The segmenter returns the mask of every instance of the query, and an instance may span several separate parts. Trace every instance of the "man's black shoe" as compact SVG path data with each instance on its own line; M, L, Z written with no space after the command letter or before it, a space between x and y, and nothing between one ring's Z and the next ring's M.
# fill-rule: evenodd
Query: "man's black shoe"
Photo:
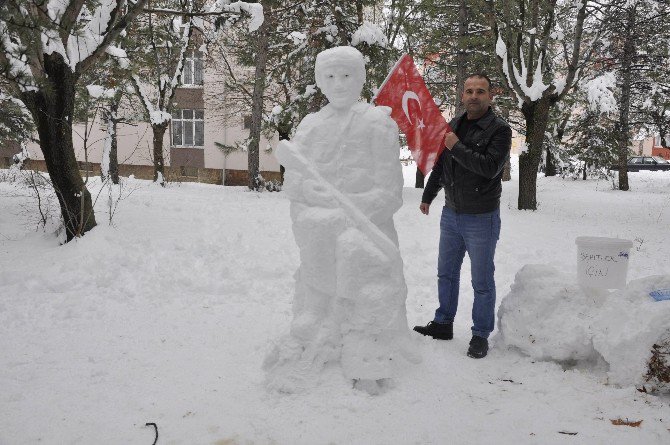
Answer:
M469 347L467 354L470 357L478 359L486 356L488 351L488 340L485 338L477 336L473 336L470 342Z
M438 323L431 321L425 326L415 326L413 330L425 336L430 336L435 339L448 340L453 339L453 323Z

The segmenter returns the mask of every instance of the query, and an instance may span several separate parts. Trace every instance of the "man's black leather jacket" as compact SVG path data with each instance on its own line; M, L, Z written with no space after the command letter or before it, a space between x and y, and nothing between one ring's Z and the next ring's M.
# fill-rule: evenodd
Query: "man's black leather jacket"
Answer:
M428 180L421 201L430 204L442 187L445 191L445 205L458 213L476 214L494 211L499 207L502 188L501 180L504 164L508 158L511 145L511 128L504 120L496 116L490 107L486 114L470 127L464 138L455 144L451 150L445 148L438 159ZM456 133L465 114L450 121L450 125Z

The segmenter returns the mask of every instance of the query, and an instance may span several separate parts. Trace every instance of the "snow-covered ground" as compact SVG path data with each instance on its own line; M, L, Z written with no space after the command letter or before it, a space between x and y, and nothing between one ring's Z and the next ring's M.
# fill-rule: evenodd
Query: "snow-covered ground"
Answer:
M306 393L288 395L266 391L261 365L274 340L286 332L290 323L293 276L299 256L291 231L288 202L282 193L254 193L238 188L193 184L172 184L164 189L146 181L125 179L124 193L133 192L119 203L110 227L104 193L96 205L98 226L83 238L60 247L51 234L35 230L35 201L23 185L0 183L0 444L152 444L155 435L148 422L157 423L160 444L428 444L516 443L661 444L670 442L670 398L640 393L632 386L611 386L604 371L580 367L565 369L556 363L537 361L494 343L487 359L474 360L465 356L470 335L472 296L467 258L463 268L460 308L455 325L455 340L448 342L415 337L423 362L408 368L388 392L375 397L352 388L337 369L328 369L319 388ZM575 237L588 235L626 238L633 241L628 279L670 273L670 172L643 172L630 174L631 192L613 191L610 182L538 177L538 211L516 210L518 181L505 182L501 207L503 226L496 256L499 301L508 293L518 271L526 264L548 264L570 271L576 260ZM410 326L431 320L435 306L439 200L425 217L418 210L421 191L411 188L414 178L411 168L406 169L405 204L396 217L408 288L407 310ZM612 425L615 420L643 421L638 427ZM93 179L93 195L101 186Z

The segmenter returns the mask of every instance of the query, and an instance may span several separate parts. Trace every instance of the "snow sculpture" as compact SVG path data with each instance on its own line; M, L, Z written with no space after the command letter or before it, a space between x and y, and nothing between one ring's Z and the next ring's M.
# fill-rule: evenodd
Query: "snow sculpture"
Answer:
M498 333L495 338L496 344L514 348L537 360L554 361L566 367L578 367L606 374L608 383L620 386L642 385L646 384L659 385L663 382L647 382L646 376L654 345L659 344L670 335L670 301L655 302L648 294L653 290L670 288L670 275L656 275L630 281L625 288L610 292L605 290L596 291L583 288L578 285L572 272L547 264L524 265L516 275L510 291L502 300L498 312Z
M300 251L300 265L297 271L291 330L266 359L269 387L290 393L316 383L320 372L331 365L340 365L345 376L358 388L373 393L381 391L405 359L418 360L412 356L405 309L406 288L393 215L401 206L403 180L399 159L398 129L386 108L378 108L358 100L365 80L365 68L362 53L351 47L337 47L318 53L315 68L317 85L329 100L329 105L303 119L292 141L281 141L275 153L286 169L284 188L290 199L294 235Z

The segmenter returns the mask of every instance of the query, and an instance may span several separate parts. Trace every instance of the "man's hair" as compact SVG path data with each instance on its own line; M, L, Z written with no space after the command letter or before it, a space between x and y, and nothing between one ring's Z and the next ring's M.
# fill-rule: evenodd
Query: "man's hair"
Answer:
M471 78L476 78L485 79L487 82L489 87L488 88L489 92L492 88L492 84L491 80L486 74L482 73L473 73L466 77L466 81L467 80Z

